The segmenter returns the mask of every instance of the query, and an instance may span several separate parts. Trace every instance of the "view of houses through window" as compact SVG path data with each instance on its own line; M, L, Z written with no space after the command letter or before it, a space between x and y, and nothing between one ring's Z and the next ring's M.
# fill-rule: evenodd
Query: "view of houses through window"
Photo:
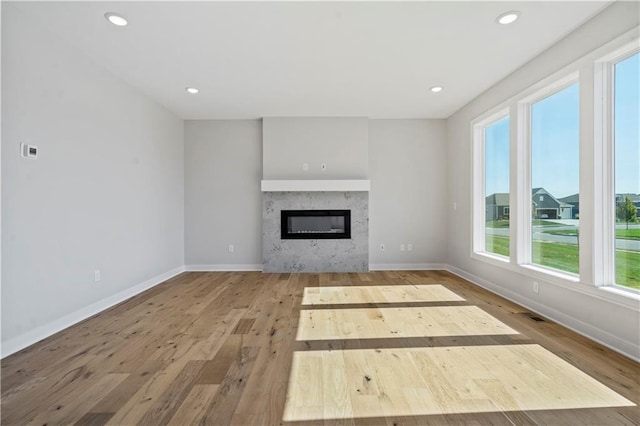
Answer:
M615 280L617 284L640 289L640 223L638 219L640 207L640 107L640 53L636 54L617 63L614 67L614 136L615 158L615 198L616 214L615 235L616 241L615 264Z
M535 264L577 274L579 273L579 246L578 242L579 230L579 179L579 87L576 83L531 105L531 182L532 186L531 211L532 220L531 235L532 246L531 253L531 262Z
M506 117L485 127L484 131L485 197L485 252L506 256L509 256L509 118Z

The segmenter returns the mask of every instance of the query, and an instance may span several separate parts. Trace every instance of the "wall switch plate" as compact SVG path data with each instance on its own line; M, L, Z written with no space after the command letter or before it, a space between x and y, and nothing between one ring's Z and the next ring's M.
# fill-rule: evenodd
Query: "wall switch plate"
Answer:
M454 211L457 210L457 204L455 201L453 204L453 209Z
M405 251L405 244L401 244L400 247L400 251Z
M326 171L327 169L327 165L326 163L322 163L321 165L321 169L322 171Z
M413 246L412 244L408 244L407 247L407 251L411 251L413 250Z
M380 251L384 251L385 250L385 246L384 244L380 244Z
M99 270L95 270L94 273L94 282L98 283L101 279L101 271Z
M308 171L309 166L308 163L303 163L302 168L303 171Z
M229 253L233 253L234 251L234 245L230 245L232 244L228 245L228 249Z

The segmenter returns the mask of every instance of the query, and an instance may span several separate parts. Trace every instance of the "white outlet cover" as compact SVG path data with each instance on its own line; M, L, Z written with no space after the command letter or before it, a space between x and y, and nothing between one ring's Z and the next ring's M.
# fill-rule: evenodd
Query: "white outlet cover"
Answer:
M34 145L29 145L21 142L20 147L21 155L23 158L27 158L36 159L38 154L38 147Z

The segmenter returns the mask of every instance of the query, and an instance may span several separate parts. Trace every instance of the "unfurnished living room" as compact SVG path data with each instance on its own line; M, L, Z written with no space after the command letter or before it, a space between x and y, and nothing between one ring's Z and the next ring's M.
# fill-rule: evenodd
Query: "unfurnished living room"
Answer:
M640 425L640 1L219 2L215 1L1 1L1 425Z

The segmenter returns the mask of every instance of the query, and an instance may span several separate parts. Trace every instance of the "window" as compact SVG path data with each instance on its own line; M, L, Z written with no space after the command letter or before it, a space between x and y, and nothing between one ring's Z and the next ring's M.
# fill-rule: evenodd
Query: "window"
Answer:
M640 40L624 35L608 46L604 46L502 103L472 122L472 258L561 286L581 286L580 291L598 292L598 296L620 301L640 298Z
M614 85L613 90L614 121L613 128L615 183L615 283L630 288L640 289L640 225L638 221L640 202L640 86L640 54L637 53L616 63L613 70Z
M579 221L573 213L573 206L566 201L579 197L579 88L576 83L532 104L530 109L531 173L531 226L530 230L531 252L531 263L537 265L575 274L579 274Z
M505 256L509 256L509 216L504 214L504 208L508 210L509 200L509 118L506 117L485 127L484 131L485 171L485 251L491 253Z

